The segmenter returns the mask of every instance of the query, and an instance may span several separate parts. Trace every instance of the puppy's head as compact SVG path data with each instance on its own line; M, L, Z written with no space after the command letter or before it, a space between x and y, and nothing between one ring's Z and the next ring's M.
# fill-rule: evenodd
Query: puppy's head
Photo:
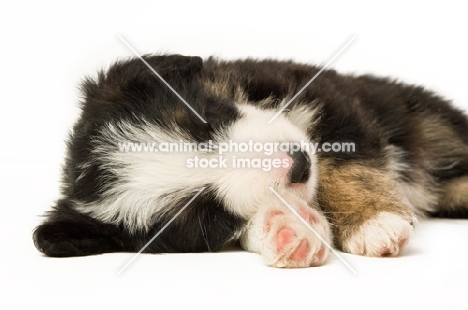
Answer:
M280 114L269 122L277 114L277 109L265 109L254 103L233 98L222 98L207 91L200 77L202 66L200 58L186 58L179 56L174 58L146 58L147 62L165 79L165 83L137 59L116 65L96 83L88 83L81 122L78 127L93 129L89 147L90 152L84 159L76 158L78 174L71 179L78 187L92 176L91 167L106 172L98 182L98 199L88 202L76 200L76 208L104 222L122 224L132 231L149 228L161 214L180 209L179 205L197 192L200 188L205 187L204 201L214 200L227 211L247 219L261 206L275 200L271 188L284 197L296 197L304 201L311 201L314 197L317 181L317 159L309 147L310 143L306 133L314 118L314 111L303 108L293 109L286 114ZM94 128L94 124L100 124L98 129ZM173 85L172 91L166 84Z

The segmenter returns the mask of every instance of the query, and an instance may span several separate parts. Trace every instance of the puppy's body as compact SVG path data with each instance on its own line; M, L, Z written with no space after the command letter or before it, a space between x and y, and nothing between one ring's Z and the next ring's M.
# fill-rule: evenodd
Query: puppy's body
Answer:
M63 196L34 235L36 246L48 256L76 256L118 251L138 251L176 215L201 189L205 188L144 251L153 253L217 251L229 241L239 239L245 249L261 253L267 264L274 266L301 267L321 264L326 258L328 250L324 243L330 243L347 252L372 256L397 255L408 239L417 216L429 214L443 216L468 216L468 120L462 113L440 98L422 88L368 76L357 77L340 75L333 71L325 71L288 106L284 113L269 122L282 107L318 72L318 68L289 62L248 60L229 62L172 55L168 56L149 56L144 58L191 106L204 119L205 123L194 113L138 59L117 63L95 80L88 80L83 84L84 98L81 116L70 138L63 183ZM219 153L194 150L187 152L128 152L119 150L119 143L130 142L176 143L182 141L202 143L211 141L215 144L231 141L242 143L250 140L260 142L288 142L355 143L355 152L275 152L274 157L291 160L292 166L269 170L234 168L234 158L249 156L233 150L224 155L228 160L227 168L187 168L187 161L195 157L209 159L218 157ZM286 204L292 206L308 223L310 227L299 221ZM320 237L311 233L311 227Z

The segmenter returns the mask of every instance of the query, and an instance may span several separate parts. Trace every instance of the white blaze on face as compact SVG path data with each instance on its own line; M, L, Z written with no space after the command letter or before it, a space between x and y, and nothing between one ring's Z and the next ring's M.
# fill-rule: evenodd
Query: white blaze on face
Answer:
M176 200L196 193L201 187L210 186L219 200L223 202L228 210L245 218L249 217L270 200L272 194L268 187L273 186L281 195L294 196L307 201L314 196L317 180L317 167L315 155L309 154L311 165L310 178L306 184L290 184L288 180L293 161L286 151L246 152L229 148L220 154L219 149L212 152L196 150L188 152L120 152L117 144L127 141L166 143L193 142L183 129L176 127L170 132L147 122L142 126L134 126L126 121L104 127L100 138L95 141L94 158L105 163L105 167L116 176L117 181L111 184L104 184L100 201L88 203L75 202L75 207L80 211L88 214L104 222L125 225L129 231L148 230L159 216L173 207ZM238 105L242 117L231 126L222 129L214 138L214 143L260 143L294 143L308 140L305 133L281 115L272 123L267 124L276 111L261 110L247 105Z
M267 171L256 169L233 169L228 173L221 175L216 184L219 195L226 204L229 209L238 214L251 216L260 207L268 201L265 197L271 197L270 185L282 194L297 196L307 201L313 197L317 184L317 160L315 154L308 154L311 164L310 178L306 184L290 184L288 180L292 162L288 152L275 152L270 155L259 152L247 154L233 151L225 154L236 158L255 155L261 159L276 159L283 163L288 162L287 167L282 166ZM240 105L239 108L243 116L221 137L239 144L251 141L255 143L281 143L285 144L296 143L310 143L305 133L286 119L283 115L278 116L271 124L267 123L276 113L272 110L263 110L247 105Z

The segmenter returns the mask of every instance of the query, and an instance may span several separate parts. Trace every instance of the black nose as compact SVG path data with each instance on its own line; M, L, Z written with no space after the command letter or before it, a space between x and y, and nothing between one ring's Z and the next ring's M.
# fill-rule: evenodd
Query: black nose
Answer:
M310 169L311 165L309 156L306 152L301 150L302 151L297 151L290 154L293 160L292 168L289 175L291 183L305 183L308 181L310 174Z

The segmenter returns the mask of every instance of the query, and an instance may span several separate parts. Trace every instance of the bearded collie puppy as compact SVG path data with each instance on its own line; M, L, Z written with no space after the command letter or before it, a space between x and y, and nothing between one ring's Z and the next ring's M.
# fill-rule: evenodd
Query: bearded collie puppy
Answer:
M332 70L325 70L309 85L302 89L321 68L287 61L263 60L225 61L175 55L151 55L138 58L121 61L83 83L82 113L70 136L62 183L62 195L33 235L36 247L47 256L61 257L89 255L112 252L139 252L154 253L219 251L227 242L238 241L245 250L260 253L267 265L278 267L304 267L321 265L326 261L331 245L342 251L365 256L397 256L408 241L419 216L468 217L468 118L442 98L418 86L401 84L393 80L366 75L362 76L341 75Z

